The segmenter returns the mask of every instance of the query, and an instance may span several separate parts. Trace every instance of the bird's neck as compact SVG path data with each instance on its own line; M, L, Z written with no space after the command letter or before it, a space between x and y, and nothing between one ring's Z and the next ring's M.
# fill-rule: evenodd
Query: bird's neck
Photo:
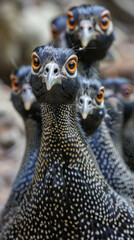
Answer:
M133 182L133 177L120 154L119 153L116 149L112 140L109 134L105 121L103 120L100 126L96 132L94 134L91 141L91 146L98 162L102 173L105 177L107 181L113 188L116 192L125 197L128 198L128 197L134 199ZM123 179L122 177L122 173L124 177ZM128 180L126 182L125 178L126 179Z
M27 190L29 185L31 182L33 178L36 166L37 160L38 155L39 151L41 136L41 122L39 118L39 122L31 118L27 118L25 119L24 119L26 135L26 147L23 159L21 164L20 169L14 182L11 193L5 208L2 214L6 216L6 215L12 207L13 208L14 208L18 206L22 200Z
M23 174L24 176L25 174L25 169L27 173L27 169L33 168L33 175L34 173L34 169L36 165L37 156L38 156L41 139L41 122L39 118L39 121L35 120L31 118L28 118L24 120L25 125L26 139L26 144L24 156L22 162L20 169L20 170L15 181L15 182L19 182L19 179L21 179Z
M87 137L90 138L98 128L101 123L102 119L101 118L99 119L98 117L98 119L89 115L86 119L83 119L80 115L79 119L80 123L82 127L82 128L86 134Z
M122 135L123 123L123 119L122 112L120 110L117 112L114 111L113 108L109 108L108 111L108 116L109 114L110 118L105 118L105 122L110 135L113 141L114 145L120 154L122 156L123 156L122 141Z
M80 169L84 169L86 164L87 168L87 175L89 178L90 172L90 167L95 169L93 160L90 155L87 149L87 146L84 139L80 129L78 126L76 116L76 109L75 104L62 105L58 106L47 104L42 104L42 137L40 150L36 172L36 176L44 176L45 169L46 169L58 163L66 168L68 165L75 166Z
M31 118L27 118L29 119L25 120L25 124L26 136L26 144L25 155L29 154L32 150L33 151L39 147L39 145L41 137L41 122L40 120L38 121Z

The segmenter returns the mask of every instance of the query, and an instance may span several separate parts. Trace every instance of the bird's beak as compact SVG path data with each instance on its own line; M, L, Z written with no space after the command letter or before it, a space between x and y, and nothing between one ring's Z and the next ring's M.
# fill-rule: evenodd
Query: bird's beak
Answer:
M29 84L25 84L23 87L21 97L22 95L22 99L24 104L25 111L26 109L27 111L30 110L31 106L33 103L34 101L35 103L36 99L33 93L32 92L31 88L30 88Z
M85 101L82 108L82 113L81 111L82 115L82 118L85 119L86 119L88 115L93 113L93 111L91 107L92 106L89 106L87 101Z
M61 80L62 78L66 78L66 77L60 74L60 72L58 64L55 63L55 62L51 62L47 64L46 64L44 68L44 72L38 76L41 77L42 77L42 82L45 83L46 83L46 87L48 91L52 88L53 85L58 84L62 84Z
M92 24L91 21L87 20L82 20L80 23L80 31L79 36L81 43L82 47L87 47L87 46L91 40L95 39L95 32Z
M86 95L84 95L80 97L81 101L81 103L79 103L78 109L81 114L83 119L86 119L89 114L91 115L93 112L92 101L90 97Z
M49 90L53 87L52 86L56 84L56 77L55 79L56 75L54 74L55 64L52 63L52 65L50 62L51 66L46 78L46 84L47 90Z

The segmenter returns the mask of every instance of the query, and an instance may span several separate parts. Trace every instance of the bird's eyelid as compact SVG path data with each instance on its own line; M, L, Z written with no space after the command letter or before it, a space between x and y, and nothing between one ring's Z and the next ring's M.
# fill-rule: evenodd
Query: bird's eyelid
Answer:
M31 56L32 58L36 57L39 58L38 54L35 52L33 52Z
M73 54L73 55L70 56L67 60L67 62L72 59L75 59L77 63L78 61L78 57L77 56Z
M101 17L102 17L106 16L110 18L111 16L111 14L109 10L105 10L101 13Z
M101 87L100 87L99 91L102 91L104 94L105 90L105 87L103 86Z
M69 17L74 17L74 16L73 12L69 11L67 13L68 18Z

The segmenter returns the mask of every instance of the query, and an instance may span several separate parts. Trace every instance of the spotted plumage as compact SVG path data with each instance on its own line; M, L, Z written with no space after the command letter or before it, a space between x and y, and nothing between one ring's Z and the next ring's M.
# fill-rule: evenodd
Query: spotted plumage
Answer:
M124 157L123 155L122 142L122 137L123 119L123 105L121 101L116 97L113 91L106 89L105 90L105 101L107 117L105 117L105 122L107 126L109 132L115 147L121 156Z
M3 235L2 239L71 239L79 240L90 239L130 239L134 237L134 211L127 203L127 202L113 191L98 172L94 164L94 160L91 156L90 149L87 149L83 135L78 126L76 116L76 112L75 99L79 85L77 74L77 67L75 70L75 63L77 66L77 58L72 50L67 50L56 49L47 46L35 48L33 55L33 69L31 77L31 84L38 101L42 103L42 138L39 156L34 178L22 203L19 210L13 220L13 222L8 228L3 230ZM51 70L49 67L51 64Z
M111 187L118 193L128 199L130 199L134 200L134 175L127 166L124 161L124 160L115 147L113 142L111 138L107 127L105 121L102 121L101 125L98 129L94 134L91 140L91 146L94 153L101 169L102 173Z
M130 118L133 113L134 107L133 108L134 98L134 87L130 80L123 78L108 78L103 80L103 84L105 85L106 89L110 89L111 93L115 94L116 97L121 101L124 106L124 123L126 123Z
M24 121L26 132L26 146L24 156L22 160L21 166L13 185L9 198L2 213L1 218L1 224L3 225L14 215L23 199L26 192L32 180L34 173L36 165L37 158L39 150L41 134L41 126L40 107L36 100L36 99L31 90L29 83L29 79L31 71L31 66L22 66L13 72L10 77L11 81L12 90L11 97L12 102L15 108L19 113L22 117Z
M123 78L110 78L112 79L107 79L103 80L103 82L106 87L106 89L111 91L111 95L113 92L114 94L121 103L123 105L122 110L123 114L123 118L120 131L120 139L118 139L119 142L122 147L122 151L126 162L133 172L134 170L134 129L134 87L130 80Z
M83 87L79 93L78 110L81 115L83 119L80 121L83 128L85 132L89 139L89 143L91 146L98 163L101 171L111 187L118 193L126 198L130 198L134 200L134 176L130 170L127 167L123 159L119 154L114 145L105 122L109 120L102 120L104 116L105 111L104 98L104 90L99 81L91 78L86 83L82 85ZM93 133L94 126L97 126L98 128L91 138L91 134ZM90 99L90 104L86 105L87 103ZM98 100L98 93L102 93L100 94ZM83 101L82 103L80 102L81 98ZM100 111L102 115L100 119ZM85 93L86 88L86 95ZM83 93L84 90L84 94Z

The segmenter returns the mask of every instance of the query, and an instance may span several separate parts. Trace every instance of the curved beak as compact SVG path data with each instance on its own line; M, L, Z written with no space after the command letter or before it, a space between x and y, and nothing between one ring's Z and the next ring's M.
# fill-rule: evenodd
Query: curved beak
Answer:
M78 109L81 114L83 119L86 119L88 115L88 114L92 114L93 113L92 100L89 96L85 95L81 96L79 100Z
M61 78L66 78L65 76L60 74L60 70L58 64L57 64L54 62L49 62L51 63L47 63L44 68L44 72L38 76L41 77L42 77L42 82L46 83L46 87L48 91L52 88L53 85L57 84L61 84L62 82L61 83Z
M21 94L24 105L25 110L28 110L26 111L30 110L31 106L33 103L34 101L35 103L36 99L33 93L32 94L31 86L30 88L29 84L24 84L22 91L22 94Z
M95 39L95 32L92 24L90 20L82 20L80 23L80 29L79 36L81 43L82 47L87 47L87 46L91 40Z

